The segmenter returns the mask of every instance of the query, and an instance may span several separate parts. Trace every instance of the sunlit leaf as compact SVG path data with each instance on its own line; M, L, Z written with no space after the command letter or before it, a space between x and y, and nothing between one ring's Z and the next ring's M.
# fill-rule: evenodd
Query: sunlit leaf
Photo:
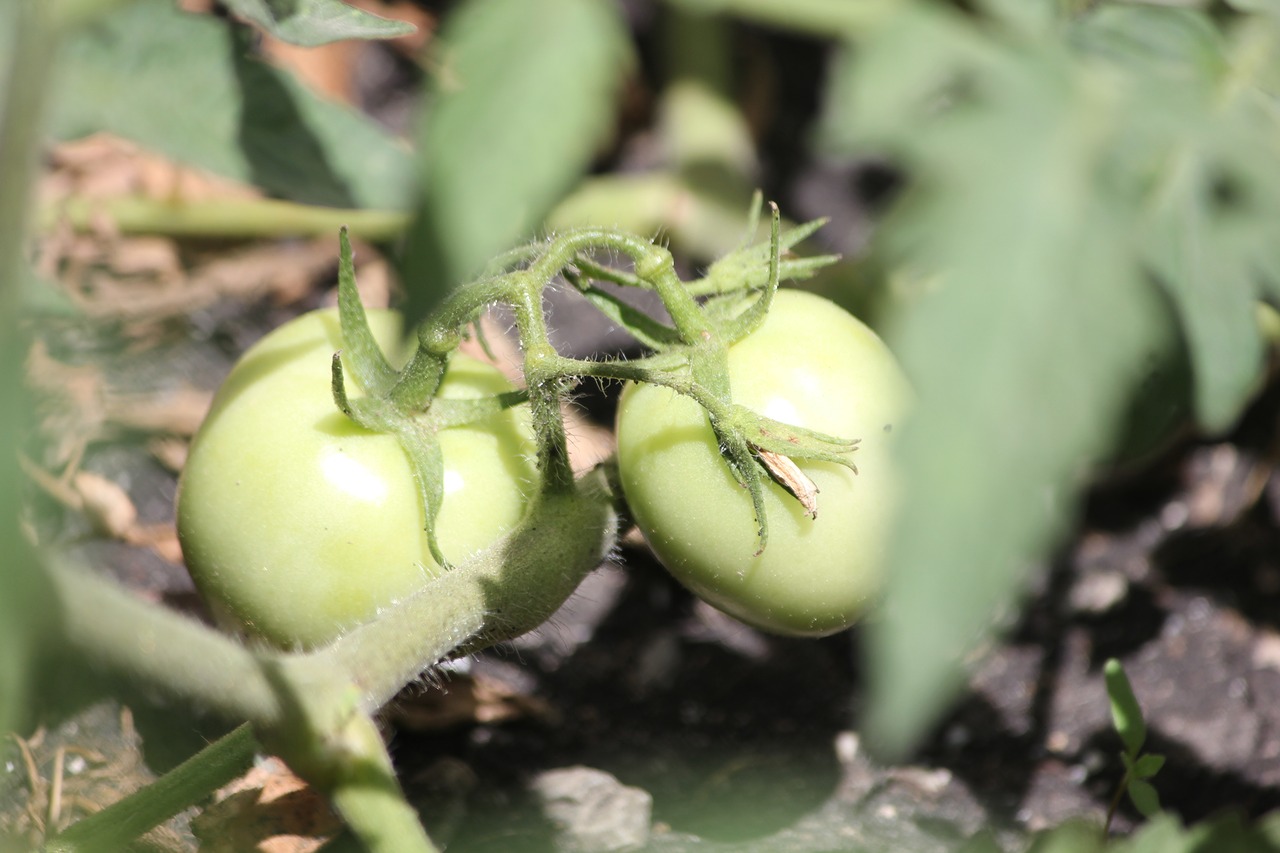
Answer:
M224 20L182 13L163 0L137 0L76 33L64 46L52 122L53 134L67 140L109 130L175 160L256 185L271 193L300 202L341 207L405 207L411 192L412 160L405 147L360 114L316 96L285 72L257 60Z
M302 46L315 46L346 39L381 39L398 37L414 32L415 28L408 23L386 19L336 0L223 0L226 6L237 15L261 27L269 34L286 42Z

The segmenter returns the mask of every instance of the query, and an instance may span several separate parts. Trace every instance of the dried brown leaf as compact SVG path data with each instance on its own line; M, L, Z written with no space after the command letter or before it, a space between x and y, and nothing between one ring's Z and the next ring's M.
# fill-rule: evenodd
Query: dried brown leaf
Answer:
M790 457L761 448L753 448L755 454L772 478L799 501L810 518L816 518L818 508L817 503L818 488L814 483Z
M341 824L324 797L312 789L277 758L270 758L256 765L248 774L219 791L217 801L192 821L192 830L201 841L200 853L313 853L341 830Z

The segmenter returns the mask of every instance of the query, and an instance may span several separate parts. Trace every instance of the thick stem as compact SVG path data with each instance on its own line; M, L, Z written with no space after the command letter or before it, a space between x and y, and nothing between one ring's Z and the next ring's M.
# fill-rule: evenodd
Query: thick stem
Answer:
M546 489L561 490L572 487L574 477L568 454L568 446L560 406L560 383L563 377L555 368L559 357L550 342L541 302L542 286L540 281L531 277L525 279L526 286L511 300L524 352L524 368L534 428L538 441L538 463Z
M251 766L257 743L251 727L245 724L211 744L152 784L83 819L46 844L46 853L84 853L121 850L131 841L181 811L197 803L242 774Z
M116 584L91 572L54 561L48 568L61 609L64 643L77 658L119 672L144 684L160 686L171 694L194 702L228 719L249 721L262 729L283 725L290 717L280 690L280 670L288 670L284 679L296 693L340 693L345 682L341 673L317 664L312 656L252 651L238 642L188 618L140 600Z
M334 770L334 781L328 791L338 812L368 853L437 853L438 849L428 837L416 812L404 798L395 771L375 723L367 715L356 715L342 730L341 758Z
M543 494L517 530L445 574L374 621L364 624L315 654L323 665L351 675L365 709L378 708L428 667L460 649L474 650L528 631L542 623L614 546L616 517L601 475L590 475L568 493Z
M5 401L0 417L0 551L4 556L0 597L0 731L27 724L32 705L29 698L34 676L30 662L52 633L52 595L19 525L22 491L16 449L20 447L33 412L22 376L26 347L20 322L21 282L28 269L25 242L29 196L43 125L56 38L45 17L48 9L39 2L21 0L4 14L14 30L7 34L8 57L0 53L0 79L6 83L0 94L0 400Z

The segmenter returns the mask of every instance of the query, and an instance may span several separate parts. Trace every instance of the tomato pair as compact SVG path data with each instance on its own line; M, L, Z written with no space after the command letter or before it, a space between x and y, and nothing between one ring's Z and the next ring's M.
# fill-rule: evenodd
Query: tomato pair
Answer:
M781 291L762 327L728 351L733 401L779 421L861 441L854 457L859 473L831 463L800 463L819 490L816 519L778 485L768 486L769 545L758 557L757 525L749 496L725 466L705 412L692 400L660 387L634 384L623 393L618 419L618 461L625 498L638 525L667 569L700 597L751 625L786 634L822 636L853 623L876 589L894 488L888 445L907 402L906 384L888 348L867 327L826 300L796 291ZM186 558L197 585L220 617L280 646L318 646L422 587L440 571L427 546L421 502L409 463L394 436L365 431L336 410L331 393L329 361L342 344L336 312L308 313L268 335L236 364L191 449L181 488L177 523ZM467 427L441 431L446 492L435 528L444 557L458 563L518 524L540 485L527 407L517 407ZM480 397L511 389L496 369L455 355L439 392L446 397ZM397 339L399 320L389 312L370 312L371 325L384 347Z

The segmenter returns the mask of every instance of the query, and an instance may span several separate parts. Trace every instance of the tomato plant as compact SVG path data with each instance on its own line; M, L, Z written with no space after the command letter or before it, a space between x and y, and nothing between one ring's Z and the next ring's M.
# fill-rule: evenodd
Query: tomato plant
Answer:
M192 447L182 479L178 507L179 532L187 564L202 594L221 620L279 645L312 647L324 643L423 586L440 572L428 546L422 503L410 463L395 435L369 431L337 410L330 386L330 359L343 346L337 311L310 312L272 332L244 355L228 377ZM436 522L437 538L446 559L461 561L519 523L538 482L527 409L513 407L474 424L441 430L444 497ZM442 399L480 398L512 390L497 369L459 354L451 359L438 393ZM370 312L370 324L383 349L399 340L400 320L392 312Z
M618 461L627 504L654 551L673 575L704 600L749 624L777 633L819 636L851 625L877 588L886 528L894 501L889 449L892 432L904 412L909 395L904 377L890 351L868 327L825 299L798 291L779 291L762 327L728 349L729 375L734 401L777 421L825 433L861 439L853 458L858 472L827 461L800 461L800 467L819 489L817 517L811 519L800 502L776 483L767 484L769 543L759 555L752 501L725 464L718 440L703 409L691 399L657 385L629 385L618 414Z

